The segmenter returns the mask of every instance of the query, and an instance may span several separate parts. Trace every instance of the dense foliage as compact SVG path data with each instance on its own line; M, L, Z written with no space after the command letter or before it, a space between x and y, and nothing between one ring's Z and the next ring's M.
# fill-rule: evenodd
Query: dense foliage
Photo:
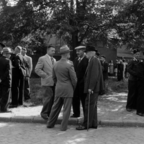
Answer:
M0 40L5 41L11 45L14 46L20 43L29 45L32 50L43 51L42 48L46 47L45 42L45 36L53 34L57 34L57 37L61 38L72 48L83 43L94 43L98 41L102 41L108 48L112 44L116 46L118 45L127 44L130 48L135 47L141 48L143 45L143 31L144 23L143 25L144 17L144 4L143 0L132 0L134 1L126 0L109 0L105 1L101 0L15 0L16 4L13 6L7 4L9 3L5 0L1 0L0 5L1 9L0 14Z

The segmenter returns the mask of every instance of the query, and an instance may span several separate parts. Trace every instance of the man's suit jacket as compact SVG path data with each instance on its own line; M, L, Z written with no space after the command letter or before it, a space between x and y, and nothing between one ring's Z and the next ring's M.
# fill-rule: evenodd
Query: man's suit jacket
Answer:
M26 76L29 77L31 76L31 74L33 67L32 58L29 56L25 55L24 57L27 64L26 67Z
M47 54L43 56L39 58L39 59L35 68L35 73L39 76L41 77L41 85L44 86L53 86L54 84L54 82L52 78L52 71L53 67L52 62L49 55ZM54 58L54 63L56 63L56 61Z
M54 65L53 72L53 78L56 83L55 96L56 97L73 97L73 93L76 86L77 81L76 74L74 70L73 63L70 61L66 59L62 59L60 60Z
M3 56L1 56L0 59L0 78L2 81L0 84L1 85L5 86L10 88L11 87L12 77L12 70L11 61L7 58Z
M79 59L78 61L79 58L76 58L74 62L74 66L77 77L79 83L83 83L84 82L84 78L88 63L88 60L86 56L84 56L84 57L79 63Z
M25 77L26 75L26 65L27 65L25 60L23 56L20 54L15 54L11 56L12 65L13 67L13 71L15 74L13 75L17 76L21 76Z
M90 89L95 93L100 93L104 91L104 84L103 80L102 69L100 61L94 56L90 59L86 72L85 80L84 93L88 93L88 89Z

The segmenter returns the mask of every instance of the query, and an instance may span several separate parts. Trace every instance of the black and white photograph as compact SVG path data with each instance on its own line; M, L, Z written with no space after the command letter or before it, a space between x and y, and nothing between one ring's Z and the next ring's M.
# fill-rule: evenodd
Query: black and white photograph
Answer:
M144 0L0 0L0 144L96 144L144 144Z

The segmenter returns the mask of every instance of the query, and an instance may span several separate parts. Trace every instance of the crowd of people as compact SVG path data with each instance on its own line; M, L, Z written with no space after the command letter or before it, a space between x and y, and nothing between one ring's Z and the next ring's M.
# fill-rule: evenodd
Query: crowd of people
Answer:
M30 78L32 70L32 58L26 55L27 51L27 49L23 47L19 46L17 46L14 50L14 52L12 52L11 48L5 46L4 44L0 43L0 112L12 112L7 108L13 108L24 105L25 104L30 102Z
M35 67L35 72L41 79L41 89L44 91L43 96L43 106L40 114L43 119L47 121L47 128L53 128L57 120L59 114L63 107L63 119L61 123L61 130L63 131L67 130L68 121L69 117L78 118L81 114L80 105L82 105L84 120L83 124L78 126L76 129L79 130L84 130L90 128L94 128L96 129L98 125L97 120L97 106L98 96L104 94L106 88L108 77L108 72L112 71L113 62L112 61L108 64L104 55L100 56L98 52L94 46L89 45L76 47L75 49L77 56L73 62L69 60L71 51L67 45L63 45L60 49L59 55L61 55L61 59L57 61L54 57L55 49L52 45L47 47L47 53L43 56L39 58L37 63ZM30 100L30 78L33 67L32 58L26 55L27 51L26 47L17 46L12 54L11 49L0 43L0 86L0 112L9 112L9 108L14 108L19 106ZM143 61L140 56L139 51L133 51L135 52L133 60L128 64L123 60L121 59L116 63L117 71L117 76L118 80L121 80L125 74L126 69L129 74L128 85L128 97L126 109L130 112L137 109L137 115L144 116L143 100L144 68ZM73 113L70 117L71 107L73 111Z
M111 60L108 64L108 74L109 76L113 76L117 77L118 82L119 81L126 80L124 79L128 78L128 74L127 70L128 62L123 58L119 58L118 60L117 58L115 65L114 62Z
M71 105L73 109L73 114L70 116L75 118L80 116L80 102L83 108L84 120L83 124L76 128L78 130L83 130L89 128L97 128L97 100L100 93L104 88L102 70L102 66L100 62L97 57L97 52L94 47L89 45L87 46L79 46L75 48L77 56L73 64L73 62L69 60L70 56L70 51L69 46L65 45L60 48L60 52L61 58L57 63L53 56L55 52L55 48L52 46L48 46L46 55L40 57L36 65L35 70L36 74L41 77L41 81L42 89L45 90L43 102L43 107L41 113L41 117L45 120L47 120L47 128L53 128L56 122L62 107L63 107L63 119L61 125L61 130L63 131L67 129L68 120L70 115Z

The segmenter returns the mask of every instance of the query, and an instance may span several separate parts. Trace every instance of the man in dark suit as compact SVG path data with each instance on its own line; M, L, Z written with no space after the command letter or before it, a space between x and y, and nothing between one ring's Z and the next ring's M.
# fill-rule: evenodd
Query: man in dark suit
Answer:
M103 77L102 73L102 69L100 61L96 58L95 53L96 53L95 48L95 47L88 45L86 48L87 58L88 56L89 62L86 72L84 86L84 93L88 94L87 95L85 103L85 109L84 120L83 124L76 128L78 130L84 130L88 128L97 128L97 102L99 93L104 90Z
M79 46L75 48L76 52L78 57L76 58L74 62L74 66L78 81L77 84L74 94L73 101L73 115L70 117L79 117L80 115L80 101L81 101L83 109L83 113L84 112L85 102L86 94L84 92L84 77L86 69L88 64L88 60L85 53L85 48L87 47L83 46Z
M128 83L128 95L127 99L126 110L130 112L136 110L137 104L138 91L138 87L139 75L140 77L138 70L139 72L139 62L140 64L139 57L140 54L139 50L135 49L133 51L134 57L133 55L133 60L129 62L128 67L127 65L127 70L129 74Z
M0 58L0 112L9 112L8 110L9 96L10 98L11 87L12 75L11 62L9 58L10 58L11 54L11 49L6 47L4 48L3 49L2 56Z
M13 108L11 107L16 107L20 105L23 105L24 93L24 79L26 75L26 63L24 58L21 53L22 49L22 47L21 46L17 46L15 49L15 53L12 57L11 59L12 61L12 67L13 65L12 73L12 102L10 107Z

